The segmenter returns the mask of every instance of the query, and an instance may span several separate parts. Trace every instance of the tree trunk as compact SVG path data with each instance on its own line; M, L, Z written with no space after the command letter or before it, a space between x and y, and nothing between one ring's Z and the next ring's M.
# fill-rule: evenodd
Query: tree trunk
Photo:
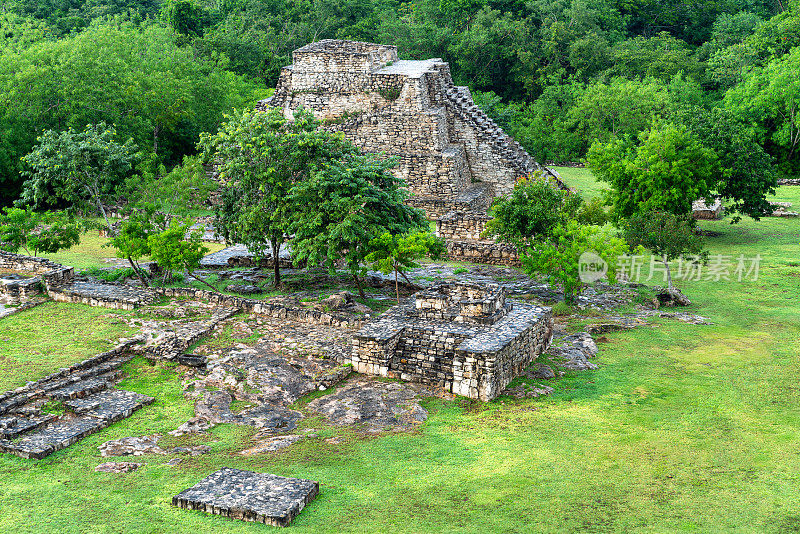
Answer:
M399 272L396 266L395 267L395 281L396 297L398 305L400 304L399 289L399 279L398 281L399 276Z
M662 255L662 260L665 266L668 282L668 289L669 293L673 293L674 292L674 288L670 270L666 255Z
M274 238L271 241L273 262L274 278L274 287L278 288L280 284L280 269L279 262L280 244L281 246L280 240Z
M217 288L212 285L203 279L197 276L190 271L186 271L191 277L200 282L204 284L216 292L218 291Z
M147 280L140 268L130 256L126 258L129 262L135 273L145 287L149 287Z
M94 197L97 207L104 219L108 232L108 237L115 237L114 233L113 228L108 218L105 210L103 206L102 202L99 197L99 191L95 192L87 185L85 185L86 190L89 192L90 196Z
M365 299L366 297L364 292L362 286L361 282L358 276L354 273L352 275L357 287L359 294L360 298Z

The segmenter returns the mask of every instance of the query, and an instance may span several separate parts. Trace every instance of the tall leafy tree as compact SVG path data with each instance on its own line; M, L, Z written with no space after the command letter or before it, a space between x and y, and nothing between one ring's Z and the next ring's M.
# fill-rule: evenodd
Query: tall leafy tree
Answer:
M365 273L367 257L372 251L371 244L374 239L386 233L395 235L404 234L413 228L426 225L423 212L404 204L406 193L400 181L388 171L397 161L381 159L377 156L351 153L339 161L334 161L314 170L310 178L296 183L292 190L291 199L295 209L289 229L293 236L291 244L293 260L313 265L321 264L333 271L338 263L343 263L355 281L360 295L364 296L361 279Z
M589 166L598 178L611 184L609 198L613 214L617 219L628 217L632 214L650 210L661 210L678 215L690 214L693 201L711 194L714 183L712 174L715 168L717 157L714 151L704 146L696 135L686 127L664 122L657 122L648 130L641 133L637 143L621 140L592 144L588 158Z
M357 154L357 149L342 138L319 129L319 123L310 112L299 110L290 121L279 108L267 111L253 111L235 112L223 125L217 134L201 136L201 146L207 159L218 163L219 176L223 183L222 204L217 211L216 226L228 242L244 243L257 257L264 257L270 250L274 261L275 286L280 283L279 250L285 240L293 231L289 226L297 210L309 209L325 200L324 196L301 199L292 198L291 192L298 183L311 181L316 171L350 154Z
M136 160L137 148L130 139L124 142L118 142L114 127L101 123L96 125L89 125L82 131L68 130L61 132L49 130L39 137L38 143L31 152L23 158L26 167L23 173L27 177L19 204L37 207L52 205L65 201L76 207L91 207L104 218L107 228L112 229L104 206L115 200L117 191L132 171Z
M664 211L654 210L634 214L623 224L623 231L625 238L631 247L644 247L660 258L664 264L668 282L668 291L673 294L675 290L669 266L669 262L685 255L692 255L702 262L707 254L704 250L702 238L694 232L695 222L689 215L678 216Z
M395 280L396 297L398 304L400 303L399 284L399 277L402 276L409 282L405 272L421 265L417 261L425 257L437 259L447 250L443 240L435 236L428 230L421 230L402 235L393 235L387 232L373 239L370 244L371 252L365 257L365 261L371 263L374 268L385 274L393 273Z

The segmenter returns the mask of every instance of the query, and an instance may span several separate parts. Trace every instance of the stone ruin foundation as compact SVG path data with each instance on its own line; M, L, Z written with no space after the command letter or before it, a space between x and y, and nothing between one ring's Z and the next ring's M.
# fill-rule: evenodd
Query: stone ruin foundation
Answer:
M453 393L486 401L494 398L540 354L546 349L552 336L553 321L550 309L508 300L502 286L489 284L445 283L415 294L409 301L392 308L376 320L366 325L354 336L352 353L344 363L351 363L357 372L434 385Z

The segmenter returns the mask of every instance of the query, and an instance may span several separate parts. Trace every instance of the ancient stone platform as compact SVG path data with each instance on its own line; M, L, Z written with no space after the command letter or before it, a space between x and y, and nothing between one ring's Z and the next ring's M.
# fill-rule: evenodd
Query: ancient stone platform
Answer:
M172 505L182 508L202 511L231 518L268 524L282 527L289 526L290 522L319 494L319 483L314 481L283 477L277 475L227 468L223 468L209 476L191 488L185 490L172 498Z
M437 285L416 294L406 302L389 310L375 321L367 324L354 336L352 352L348 360L358 372L420 382L444 388L446 391L483 400L492 400L539 354L547 348L552 335L552 314L550 309L506 300L506 292L500 285L455 283Z
M48 293L50 297L57 301L82 303L92 306L131 310L152 303L156 298L156 294L149 290L123 285L107 284L92 282L75 281L71 284L51 289Z

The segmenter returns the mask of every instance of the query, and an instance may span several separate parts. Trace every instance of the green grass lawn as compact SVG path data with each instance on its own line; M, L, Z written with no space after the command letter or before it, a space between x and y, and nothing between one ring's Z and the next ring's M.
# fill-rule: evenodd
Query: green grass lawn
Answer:
M579 191L583 197L587 200L600 196L602 192L609 188L606 183L597 181L589 169L585 168L569 167L552 167L559 173L566 185Z
M80 243L66 250L55 253L42 255L55 262L73 267L78 271L93 267L108 267L121 260L115 256L115 249L105 246L109 239L99 236L98 230L92 230L82 235ZM203 243L211 252L215 252L225 247L222 243Z
M690 310L711 318L713 326L697 326L659 319L652 328L609 334L598 355L598 371L569 374L555 383L553 396L517 401L502 398L487 404L465 399L426 402L431 415L418 432L362 438L314 419L303 420L302 428L319 428L321 438L305 440L287 450L247 459L235 453L246 445L250 430L223 425L212 430L212 452L170 467L163 464L171 457L147 456L134 459L147 465L128 475L98 474L92 469L102 461L96 446L109 439L171 430L192 415L191 404L181 398L179 381L169 367L133 362L123 388L155 396L156 402L113 426L38 462L0 454L0 532L273 532L274 528L171 508L170 497L224 465L321 481L321 495L293 522L292 532L754 532L797 532L800 528L800 362L800 220L770 218L757 222L747 219L733 226L724 221L702 222L703 227L723 234L707 242L712 253L763 257L758 281L677 282L694 303ZM30 339L53 336L58 322L26 312L15 319L37 334ZM781 187L776 198L800 205L800 187ZM30 370L11 368L7 380L18 383L27 379ZM320 439L338 432L345 441L335 446ZM0 333L10 323L0 320Z
M94 308L77 304L49 302L0 320L0 392L23 385L28 381L38 379L61 368L112 348L123 337L133 331L118 316L123 313L102 308Z

